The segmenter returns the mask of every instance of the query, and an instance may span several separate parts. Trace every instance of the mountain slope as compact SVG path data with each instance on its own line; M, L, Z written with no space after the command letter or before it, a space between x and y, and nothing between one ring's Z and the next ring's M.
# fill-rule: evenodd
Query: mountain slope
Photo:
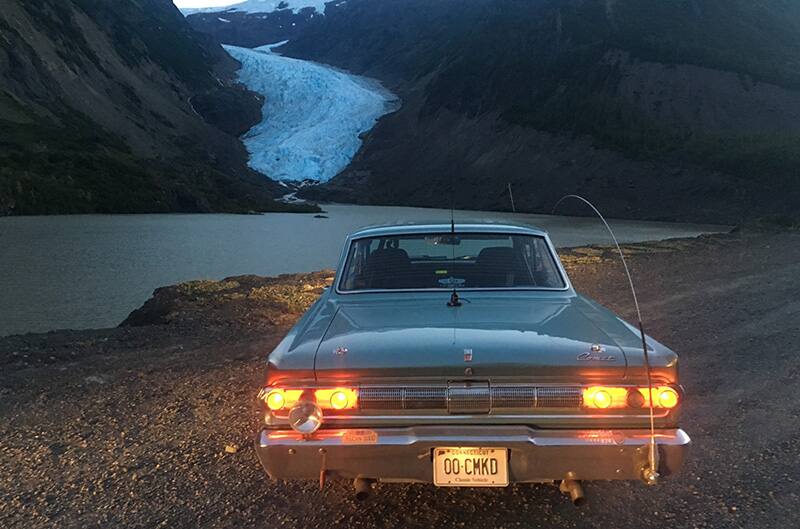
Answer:
M256 47L292 39L303 33L308 26L323 17L326 7L322 0L295 0L289 3L270 0L252 0L226 7L208 8L189 8L181 10L196 30L212 35L218 41L244 47Z
M789 0L663 0L655 3L636 0L438 0L352 0L327 5L324 17L317 17L280 50L285 54L328 63L383 80L405 100L402 110L381 120L350 167L322 189L305 191L305 195L363 202L441 206L453 199L458 207L510 209L507 186L511 182L518 209L547 212L564 193L578 192L596 200L608 214L624 217L737 222L746 217L793 213L800 198L800 6ZM252 44L261 44L252 30L242 37Z
M0 214L172 211L230 211L274 209L270 182L247 169L245 148L234 138L260 119L260 99L228 81L239 65L208 37L192 31L170 0L42 0L35 2L1 1L0 6L0 157Z

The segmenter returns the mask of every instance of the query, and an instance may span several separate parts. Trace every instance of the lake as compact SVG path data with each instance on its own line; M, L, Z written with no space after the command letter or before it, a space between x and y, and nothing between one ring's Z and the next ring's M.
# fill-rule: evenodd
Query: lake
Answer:
M215 279L244 274L273 275L335 267L346 235L357 227L386 223L420 221L449 222L450 210L378 206L324 205L328 218L315 218L312 214L216 215L185 214L44 216L0 218L0 335L63 329L103 328L117 325L148 298L155 288L187 280L205 278ZM455 220L504 219L533 224L549 231L557 247L611 243L598 219L534 215L455 211ZM611 224L622 243L693 236L727 230L718 226L613 220Z

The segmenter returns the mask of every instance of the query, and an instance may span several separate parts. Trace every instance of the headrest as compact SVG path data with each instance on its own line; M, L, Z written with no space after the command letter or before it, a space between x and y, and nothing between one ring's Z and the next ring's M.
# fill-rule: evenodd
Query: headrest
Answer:
M513 248L509 247L488 247L481 250L477 258L477 262L503 262L512 263L514 257Z
M407 253L405 250L397 248L386 248L382 249L378 249L372 252L369 257L368 262L408 262L409 258Z

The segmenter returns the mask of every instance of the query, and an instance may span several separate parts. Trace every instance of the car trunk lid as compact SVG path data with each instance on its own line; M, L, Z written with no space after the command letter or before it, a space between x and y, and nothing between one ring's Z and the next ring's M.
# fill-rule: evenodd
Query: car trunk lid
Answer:
M446 306L447 296L422 295L412 298L400 297L342 302L317 351L315 365L317 378L355 379L360 382L372 380L491 379L533 379L545 382L596 378L600 371L615 378L624 377L627 362L619 341L631 340L631 332L621 321L606 314L576 296L510 295L464 292L462 306L455 308Z

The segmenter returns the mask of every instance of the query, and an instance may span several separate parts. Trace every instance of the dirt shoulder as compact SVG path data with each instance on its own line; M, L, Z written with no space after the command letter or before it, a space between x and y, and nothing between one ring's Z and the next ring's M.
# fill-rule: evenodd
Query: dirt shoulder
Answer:
M431 486L379 484L376 497L366 504L355 503L347 483L334 482L321 493L314 484L270 482L261 471L250 443L257 426L254 397L263 376L264 358L331 278L332 272L264 278L248 275L217 282L194 282L161 289L120 328L0 338L0 526L11 528L64 527L418 527L664 527L789 527L797 524L797 477L800 473L800 402L795 398L800 382L800 234L776 233L720 236L626 247L649 333L680 353L687 396L683 425L695 442L685 473L649 490L636 483L594 483L587 485L588 506L578 511L552 487L522 485L500 490L441 490ZM631 318L631 301L620 266L608 249L576 249L562 255L577 289Z

